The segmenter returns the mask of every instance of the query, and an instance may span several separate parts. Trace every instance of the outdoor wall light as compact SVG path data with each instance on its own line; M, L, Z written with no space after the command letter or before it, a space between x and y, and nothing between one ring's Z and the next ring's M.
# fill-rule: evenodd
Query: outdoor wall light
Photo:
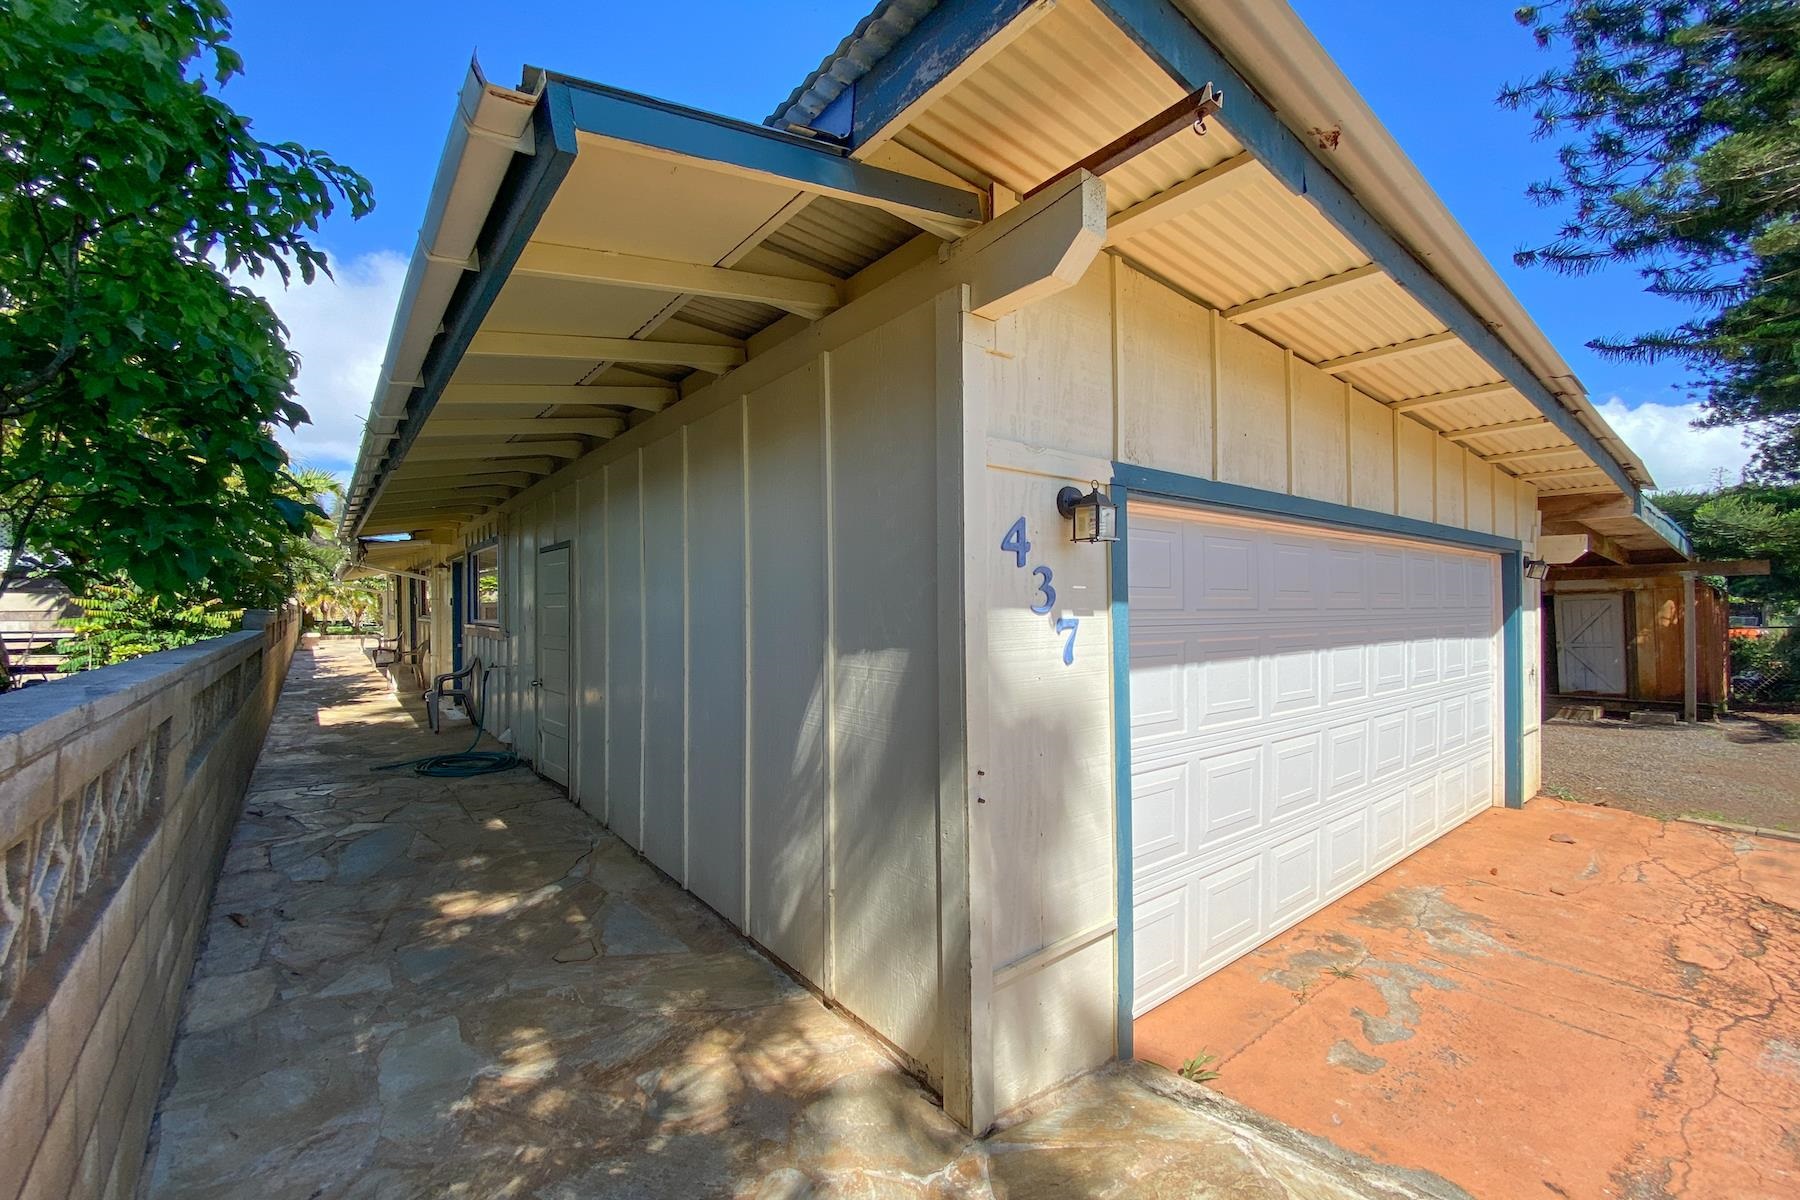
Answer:
M1072 520L1072 540L1076 542L1113 542L1118 540L1117 527L1117 505L1101 492L1099 481L1092 481L1092 490L1084 495L1078 487L1068 486L1061 489L1057 497L1057 507L1059 514Z
M1551 565L1545 560L1526 557L1523 562L1523 571L1525 576L1530 579L1539 581L1546 580Z

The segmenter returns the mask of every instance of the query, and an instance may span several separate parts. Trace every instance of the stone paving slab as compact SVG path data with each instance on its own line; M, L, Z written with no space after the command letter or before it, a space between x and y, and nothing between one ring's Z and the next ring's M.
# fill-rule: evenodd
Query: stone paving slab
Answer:
M370 764L462 746L424 731L420 711L398 703L352 642L309 641L298 654L221 877L152 1141L143 1195L148 1200L401 1200L447 1197L565 1200L614 1197L1294 1197L1317 1198L1457 1196L1437 1180L1393 1173L1257 1117L1156 1067L1128 1064L1086 1077L1021 1114L985 1141L968 1138L868 1034L824 1005L545 783L526 771L457 782L369 772Z

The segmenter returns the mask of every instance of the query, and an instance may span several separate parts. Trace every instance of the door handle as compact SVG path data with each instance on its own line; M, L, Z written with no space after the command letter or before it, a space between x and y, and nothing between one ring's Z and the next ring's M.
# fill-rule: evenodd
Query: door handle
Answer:
M542 679L534 679L530 681L530 686L536 688L542 686Z

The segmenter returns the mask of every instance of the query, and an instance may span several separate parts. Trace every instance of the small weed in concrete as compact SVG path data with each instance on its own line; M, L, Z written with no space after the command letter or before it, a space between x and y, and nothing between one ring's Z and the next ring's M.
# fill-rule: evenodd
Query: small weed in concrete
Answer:
M1353 980L1359 978L1355 966L1350 964L1333 964L1327 967L1327 973L1339 979Z
M1300 984L1299 986L1292 994L1297 1003L1303 1005L1310 1001L1312 985L1311 980Z
M1210 1068L1210 1064L1217 1060L1215 1055L1203 1049L1184 1062L1178 1074L1191 1082L1202 1083L1211 1082L1219 1077L1219 1072Z
M1560 786L1547 786L1542 789L1543 794L1565 802L1574 803L1581 803L1580 798L1573 793L1569 788Z

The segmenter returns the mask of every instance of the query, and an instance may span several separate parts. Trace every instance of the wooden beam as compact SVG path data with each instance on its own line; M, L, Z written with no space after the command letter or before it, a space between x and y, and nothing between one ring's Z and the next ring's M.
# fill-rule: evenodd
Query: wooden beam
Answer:
M1428 335L1392 345L1377 347L1314 364L1321 371L1334 375L1350 369L1386 363L1437 349L1460 340L1454 332L1446 331Z
M1548 417L1536 416L1487 425L1456 430L1443 431L1438 435L1448 440L1460 442L1482 437L1547 426L1552 424Z
M427 490L398 490L391 488L383 491L382 500L400 503L438 503L458 501L481 503L498 503L510 498L517 491L506 489L449 489Z
M1697 626L1696 583L1695 574L1692 570L1681 573L1683 622L1683 642L1684 686L1683 715L1685 723L1694 724L1697 720L1698 647Z
M468 436L504 436L535 434L575 435L607 439L618 436L625 428L624 420L614 417L535 418L527 415L510 419L477 419L435 418L430 421L420 435L420 442L445 437Z
M1242 323L1273 316L1290 308L1312 302L1326 295L1355 285L1386 278L1382 270L1378 265L1369 264L1228 308L1221 315L1234 323Z
M1561 455L1581 452L1579 448L1570 443L1550 447L1526 450L1522 450L1479 456L1484 462L1495 465L1505 465Z
M389 488L439 488L462 487L497 488L522 488L530 486L535 480L534 476L523 471L509 472L469 474L459 477L445 473L415 476L411 473L399 473L389 484ZM508 463L509 468L516 464Z
M1549 578L1554 581L1600 581L1616 579L1645 579L1678 577L1684 574L1715 576L1767 576L1771 569L1769 560L1737 560L1682 561L1663 563L1644 563L1621 565L1564 566L1552 565Z
M675 387L595 385L511 385L453 384L446 387L439 401L439 406L484 405L501 405L525 408L541 408L559 405L590 405L656 412L678 400L678 391Z
M1100 252L1105 243L1106 191L1103 181L1084 171L1072 173L947 249L946 254L972 261L969 284L970 310L974 315L992 320L1077 284Z
M1407 413L1451 403L1505 393L1516 393L1516 388L1510 383L1502 382L1478 385L1442 393L1400 400L1391 406L1397 413Z
M534 462L543 462L552 459L572 459L580 456L586 448L580 443L573 441L557 441L521 443L491 441L482 445L416 445L408 454L406 462L455 462L477 464L496 459L506 459L505 469L516 469L518 465L513 459L529 459Z
M1605 469L1594 464L1582 467L1548 470L1515 474L1514 478L1528 482L1551 481L1596 473L1606 474Z
M510 486L527 486L536 481L535 476L549 473L557 468L551 459L509 459L502 463L476 464L468 467L445 463L402 464L395 476L395 482L417 482L456 479L474 483L500 482Z
M1113 245L1141 235L1169 220L1185 215L1229 192L1250 183L1260 175L1254 156L1242 153L1172 186L1110 217L1107 224L1107 244Z
M511 273L515 277L561 280L675 294L701 296L765 304L811 319L818 319L841 305L841 295L833 284L632 255L611 251L536 242L526 245Z
M1223 102L1209 82L1190 93L1120 136L1025 193L1024 200L1059 183L1064 176L1085 171L1097 177L1103 177L1176 135L1204 129L1204 121L1220 111Z
M799 136L595 84L558 77L552 80L546 100L552 112L567 112L579 132L614 148L685 167L743 178L877 208L952 241L987 219L985 198L979 193L872 166L849 158L840 149Z
M603 361L685 366L720 374L742 365L746 357L742 345L725 345L577 335L482 331L473 336L466 357L545 358L590 363Z

